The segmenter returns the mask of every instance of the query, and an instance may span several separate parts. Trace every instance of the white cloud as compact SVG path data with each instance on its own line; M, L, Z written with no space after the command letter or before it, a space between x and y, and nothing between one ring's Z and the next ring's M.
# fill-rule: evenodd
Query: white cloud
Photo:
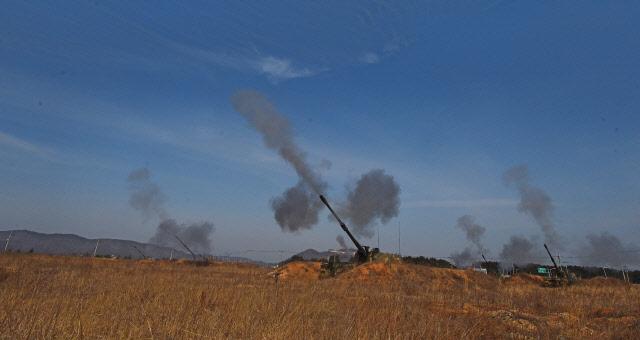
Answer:
M360 61L367 64L375 64L379 62L380 62L381 59L379 55L373 52L366 52L360 57Z
M275 81L305 77L314 76L318 72L305 68L297 68L293 66L290 60L269 56L260 59L256 62L257 68L259 72L267 75L270 79Z
M266 75L272 81L276 82L284 80L307 77L313 76L325 70L321 69L313 69L296 67L290 59L271 56L262 56L256 52L243 54L229 54L207 49L184 44L161 38L164 43L182 54L187 55L201 62L209 63L224 67L238 70L255 72Z

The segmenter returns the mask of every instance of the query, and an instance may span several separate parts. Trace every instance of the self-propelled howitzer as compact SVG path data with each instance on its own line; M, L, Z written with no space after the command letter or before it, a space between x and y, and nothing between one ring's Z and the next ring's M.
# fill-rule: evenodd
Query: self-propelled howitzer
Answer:
M558 266L550 251L548 247L545 242L544 247L550 258L556 271L557 275L560 275L561 271L561 270Z
M356 239L347 227L346 225L339 217L329 204L327 200L323 195L319 195L321 200L327 207L339 224L342 229L348 236L351 240L357 249L356 255L356 259L358 263L363 263L369 261L373 255L374 255L378 252L378 248L374 248L371 252L368 246L362 246Z
M555 286L568 285L574 283L577 279L574 273L566 271L561 267L557 264L548 247L545 243L544 247L552 262L555 270L547 279L547 284L551 286Z

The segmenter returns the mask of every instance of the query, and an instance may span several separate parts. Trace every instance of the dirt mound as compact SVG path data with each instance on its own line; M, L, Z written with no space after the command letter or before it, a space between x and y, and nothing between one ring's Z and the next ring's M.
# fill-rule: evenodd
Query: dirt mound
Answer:
M537 275L533 275L524 273L520 273L507 278L503 279L503 283L510 285L544 285L544 277Z
M348 280L388 280L396 276L398 269L399 264L394 264L390 265L386 263L382 262L374 262L370 263L367 263L357 266L351 270L349 270L339 276L341 279Z
M455 287L464 288L479 287L489 289L497 285L497 278L493 276L471 270L448 269L423 266L398 262L372 262L359 265L346 270L338 275L335 279L343 281L365 281L378 282L407 281L419 283L427 283L441 287ZM308 280L320 280L321 262L300 261L289 263L275 270L279 275L279 279Z
M275 270L280 274L279 277L281 279L294 279L311 280L315 280L319 278L320 272L321 262L291 262Z
M430 267L419 265L396 262L389 263L381 262L374 262L360 265L338 276L342 280L375 281L392 281L399 280L420 283L427 283L441 287L475 287L490 288L495 286L497 279L489 275L471 270L450 269Z

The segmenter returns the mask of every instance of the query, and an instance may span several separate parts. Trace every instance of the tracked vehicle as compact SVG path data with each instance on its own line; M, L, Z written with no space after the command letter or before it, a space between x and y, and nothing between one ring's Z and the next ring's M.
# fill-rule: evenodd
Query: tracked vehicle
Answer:
M544 245L545 249L551 260L554 268L548 272L548 276L545 277L545 286L550 287L554 287L567 286L574 283L577 279L575 274L571 273L567 270L562 268L563 267L558 266L549 249L545 243Z
M323 195L319 195L320 199L329 210L339 224L342 230L344 231L355 246L357 250L349 263L344 263L340 261L339 255L335 254L324 260L321 267L321 276L335 276L341 272L360 264L373 261L379 253L379 248L370 248L367 246L362 246L353 235L343 221L339 217L330 205L327 200Z

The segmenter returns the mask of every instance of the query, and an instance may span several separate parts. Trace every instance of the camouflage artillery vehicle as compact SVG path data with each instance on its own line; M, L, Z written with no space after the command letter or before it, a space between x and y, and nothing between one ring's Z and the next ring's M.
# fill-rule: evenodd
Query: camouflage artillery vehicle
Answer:
M373 261L379 253L379 248L373 248L371 249L367 246L363 246L358 242L342 220L338 216L329 204L326 198L322 195L319 195L321 201L325 204L339 224L343 231L346 233L357 249L350 263L345 263L341 262L338 255L336 254L329 256L329 258L324 260L321 267L321 276L334 276L341 272L360 264Z
M555 260L551 254L547 245L545 243L544 246L553 264L554 268L546 273L549 275L545 277L545 287L554 287L567 286L574 283L577 279L575 274L569 272L569 271L558 266Z

